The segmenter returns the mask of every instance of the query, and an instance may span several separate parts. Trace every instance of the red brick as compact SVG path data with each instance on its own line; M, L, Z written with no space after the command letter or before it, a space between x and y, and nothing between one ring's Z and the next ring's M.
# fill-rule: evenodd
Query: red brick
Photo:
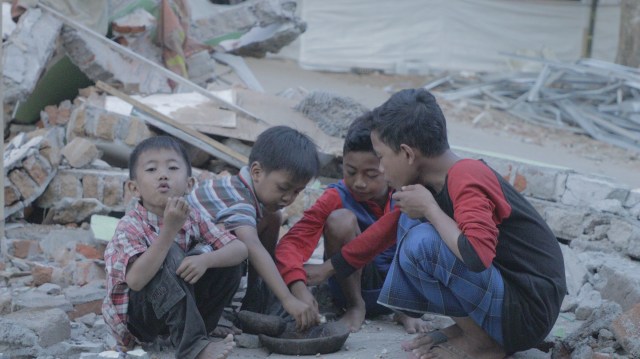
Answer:
M95 135L100 138L105 139L112 142L115 138L115 133L118 122L118 118L113 116L107 115L102 115L98 118L98 122L96 127L96 131Z
M58 115L58 110L57 106L53 105L47 105L49 106L45 106L44 111L48 116L48 124L52 125L56 125L58 123L57 119Z
M53 267L46 266L40 265L36 265L31 269L33 280L33 286L39 286L46 283L51 283L52 281Z
M151 136L149 129L144 123L144 122L136 118L131 118L127 131L126 137L124 139L125 143L130 146L134 146L143 140Z
M46 185L50 173L51 167L47 166L39 159L32 155L23 160L23 166L27 171L31 177L39 186Z
M74 309L70 312L66 312L70 320L74 320L75 319L83 316L87 314L92 313L99 315L101 314L102 300L96 300L90 302L77 304L73 307Z
M23 170L17 169L10 172L8 176L11 181L17 188L21 194L21 197L25 199L33 199L31 198L35 193L39 186L27 174Z
M76 136L87 137L86 124L86 112L85 114L86 108L81 110L77 111L74 122L73 121L72 132L73 136L68 136L67 140L70 141Z
M640 356L640 302L632 308L618 317L612 322L611 329L614 334L616 339L627 352L633 357L637 357L636 355Z
M85 175L82 179L83 194L83 198L94 198L102 201L100 194L102 192L100 188L101 181L97 176L93 175Z
M73 280L74 284L80 286L85 285L90 282L96 280L103 280L106 278L104 268L99 266L92 261L86 260L88 261L77 261Z
M101 252L96 248L92 246L81 243L77 243L76 246L76 252L84 256L85 258L90 259L96 259L103 260L103 252Z
M517 173L516 172L515 179L513 185L513 186L518 192L522 192L526 189L527 185L527 181L525 177L524 176Z
M59 174L55 177L59 183L60 187L60 193L57 194L58 198L68 197L75 198L82 198L82 189L81 184L79 180L76 176L69 174Z
M33 254L41 253L41 250L37 241L31 240L15 240L11 243L13 243L13 256L24 259L28 257Z
M113 207L119 205L123 203L124 192L124 178L119 176L108 176L104 178L103 198L102 201L105 205Z
M13 186L9 185L4 187L4 199L5 201L4 206L6 207L11 205L19 201L20 199L20 192Z

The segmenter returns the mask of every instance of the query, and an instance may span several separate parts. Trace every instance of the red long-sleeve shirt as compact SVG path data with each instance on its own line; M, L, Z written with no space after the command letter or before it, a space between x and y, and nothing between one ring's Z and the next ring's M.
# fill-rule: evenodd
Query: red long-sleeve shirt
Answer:
M334 188L329 188L323 192L314 205L305 211L302 218L297 222L279 242L275 252L276 266L287 285L299 280L306 282L306 274L303 265L311 256L317 245L323 232L325 223L329 215L335 210L344 208L339 192ZM375 256L394 243L396 239L397 223L398 216L395 216L395 221L387 219L389 210L389 202L385 204L384 208L369 200L366 204L376 218L380 219L370 226L359 237L366 236L358 241L358 245L352 246L346 252L342 251L345 258L351 265L362 266L371 261ZM372 256L363 256L363 251ZM372 247L380 251L370 251ZM381 223L381 219L386 219Z

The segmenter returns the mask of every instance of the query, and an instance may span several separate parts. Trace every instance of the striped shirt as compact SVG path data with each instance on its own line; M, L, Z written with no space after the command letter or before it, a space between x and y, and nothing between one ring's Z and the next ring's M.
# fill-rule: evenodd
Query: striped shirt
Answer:
M187 198L190 205L202 213L208 213L216 224L223 224L228 231L233 231L238 228L244 226L251 226L255 228L259 219L263 216L263 206L258 200L255 194L248 166L244 166L236 176L228 176L223 178L212 180L207 180L199 183Z
M127 328L129 295L129 288L125 282L127 266L131 263L151 245L158 237L163 224L161 218L145 209L139 202L135 201L132 209L119 221L113 238L107 245L104 256L107 275L107 295L103 302L102 310L105 321L117 340L119 345L125 348L130 348L137 341ZM207 219L196 210L192 209L186 221L174 240L185 252L197 245L206 244L214 249L218 249L235 239L234 235L217 227L213 222Z

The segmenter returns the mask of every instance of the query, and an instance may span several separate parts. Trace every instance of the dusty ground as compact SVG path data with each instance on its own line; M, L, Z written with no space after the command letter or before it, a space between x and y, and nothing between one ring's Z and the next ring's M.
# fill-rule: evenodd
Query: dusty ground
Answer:
M499 111L490 110L490 116L485 116L475 124L471 122L483 109L471 106L466 106L462 103L441 103L448 122L450 144L455 147L510 156L547 164L571 168L577 171L611 177L618 182L634 188L640 188L640 153L611 145L583 136L564 131L550 129L530 124ZM394 92L401 89L422 86L430 80L425 76L390 76L376 73L368 74L314 72L301 69L293 61L278 59L247 59L247 63L257 78L268 93L276 94L289 88L301 87L310 91L316 90L327 91L350 97L370 108L374 108L383 102Z

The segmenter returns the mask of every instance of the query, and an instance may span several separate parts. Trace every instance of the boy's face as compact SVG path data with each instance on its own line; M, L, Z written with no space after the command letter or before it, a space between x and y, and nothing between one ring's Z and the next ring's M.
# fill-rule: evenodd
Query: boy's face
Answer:
M344 182L354 196L357 201L365 201L387 198L388 186L383 174L379 171L380 162L374 153L366 151L352 151L344 154L343 159L343 174Z
M297 196L305 187L308 181L293 181L288 171L282 170L275 170L267 173L262 166L257 161L251 164L250 170L256 196L267 212L274 212L291 204Z
M392 188L399 189L403 186L411 184L415 184L416 176L415 169L413 165L415 158L407 145L401 145L400 151L396 152L390 147L380 140L377 132L372 131L371 136L372 144L375 152L380 162L379 170L384 173L384 178Z
M157 150L149 150L141 153L135 171L136 179L130 180L127 184L134 195L140 198L144 207L149 211L159 216L163 216L167 200L171 197L182 197L190 191L194 183L194 178L188 176L187 164L179 153L170 149L159 149Z

